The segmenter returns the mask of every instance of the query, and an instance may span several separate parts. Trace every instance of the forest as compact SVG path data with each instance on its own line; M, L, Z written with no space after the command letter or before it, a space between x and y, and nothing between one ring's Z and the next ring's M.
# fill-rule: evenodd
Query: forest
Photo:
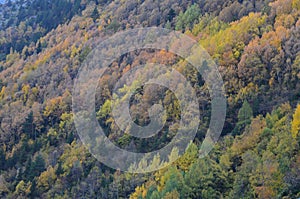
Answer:
M22 199L27 198L91 198L112 199L116 198L145 199L254 198L269 199L280 198L300 198L300 0L194 0L190 1L176 0L52 0L6 0L0 7L0 198ZM82 142L75 128L72 107L72 94L74 83L81 66L94 48L99 38L103 39L108 38L118 32L143 27L159 27L181 32L196 40L210 55L217 65L224 82L227 106L225 123L218 142L207 156L202 157L199 152L209 126L211 111L211 100L207 86L200 74L184 59L164 50L147 49L134 51L123 55L112 63L98 82L95 104L98 123L105 131L107 138L120 148L130 151L146 152L162 148L174 138L180 116L179 102L174 93L167 89L148 86L137 88L131 100L130 111L135 123L141 125L149 124L148 108L155 102L165 108L167 113L166 123L161 132L150 138L137 138L119 129L114 119L111 108L114 85L128 71L148 62L167 65L179 71L193 86L196 92L201 113L200 123L195 138L186 149L184 154L178 158L175 153L170 154L170 159L178 159L169 166L153 172L140 174L120 171L110 168L96 159ZM159 156L152 160L140 162L136 167L141 171L163 163ZM121 89L126 93L134 88L126 85Z

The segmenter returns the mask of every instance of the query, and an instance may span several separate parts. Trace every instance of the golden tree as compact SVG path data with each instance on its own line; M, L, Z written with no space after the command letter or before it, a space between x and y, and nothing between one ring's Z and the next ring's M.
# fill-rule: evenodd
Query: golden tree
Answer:
M298 135L300 130L300 104L299 104L296 109L294 115L293 114L292 128L291 133L292 131L292 135L295 139Z

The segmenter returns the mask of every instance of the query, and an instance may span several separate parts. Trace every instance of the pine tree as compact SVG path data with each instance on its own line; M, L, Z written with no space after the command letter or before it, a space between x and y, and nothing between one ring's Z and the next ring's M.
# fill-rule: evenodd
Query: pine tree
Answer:
M5 162L6 164L5 154L4 149L3 151L2 147L0 147L0 170L4 170L6 167Z
M241 122L248 121L253 117L253 113L252 109L250 105L247 101L248 100L245 100L240 110L239 109L238 117L238 121Z
M27 119L26 117L24 124L23 122L22 131L27 135L28 135L29 138L34 139L35 139L34 129L33 118L33 113L32 111L28 114Z
M158 191L154 191L150 197L152 199L160 199L161 197Z
M64 170L63 172L62 163L60 162L59 161L58 166L56 170L55 174L58 176L62 174L63 174Z
M251 119L253 116L253 111L249 103L248 103L246 99L243 103L243 104L238 113L238 121L236 125L236 126L232 132L232 135L240 135L243 131L245 127L251 123Z
M96 19L100 18L99 17L99 13L97 7L96 5L91 15L91 17L95 23Z
M36 158L34 162L32 164L31 170L33 175L35 176L39 176L41 172L43 172L45 169L45 162L42 156L42 155L39 154Z
M25 170L24 174L25 178L31 181L34 177L32 169L33 169L32 166L32 160L30 156L27 161L25 166Z

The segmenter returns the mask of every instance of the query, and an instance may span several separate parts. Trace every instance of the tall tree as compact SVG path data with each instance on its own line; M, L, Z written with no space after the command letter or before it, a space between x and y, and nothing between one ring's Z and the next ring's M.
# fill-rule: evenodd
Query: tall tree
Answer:
M295 138L299 136L300 126L300 103L297 107L293 116L292 127L292 136Z
M246 125L249 125L251 123L251 119L253 116L253 112L251 107L249 103L248 103L246 99L243 103L243 104L238 113L238 121L235 128L234 129L232 133L234 135L236 135L241 134Z

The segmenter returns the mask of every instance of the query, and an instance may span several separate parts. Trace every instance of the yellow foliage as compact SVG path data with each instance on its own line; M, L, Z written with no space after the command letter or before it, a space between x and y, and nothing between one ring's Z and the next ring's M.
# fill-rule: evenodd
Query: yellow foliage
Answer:
M299 10L300 10L300 0L293 0L292 3L292 8Z
M31 183L31 182L26 183L22 180L21 180L16 187L16 189L15 193L20 196L25 196L29 194L30 193Z
M291 131L292 133L293 138L297 138L299 136L300 126L300 103L297 107L293 116L292 127Z
M41 65L45 64L49 59L50 61L51 56L58 52L62 52L68 48L69 48L70 44L70 43L69 39L65 39L65 40L46 51L41 53L36 61L33 64L32 62L27 64L26 65L24 69L25 72L31 71L36 69Z
M40 175L38 179L37 186L45 190L48 190L51 186L52 185L54 184L57 177L55 173L55 171L53 167L51 166L49 166L47 170L48 171L45 171Z
M30 87L27 83L27 85L25 85L22 87L22 91L25 92L23 93L27 95L29 92Z
M255 84L251 82L248 85L243 88L240 89L238 93L236 99L235 97L235 102L238 102L238 100L242 100L243 101L248 98L252 96L255 96L258 92L258 86Z
M34 96L38 96L37 95L39 91L37 87L33 87L35 88L32 88L32 93Z
M275 21L274 27L277 28L278 26L282 26L286 28L290 28L294 25L295 21L294 17L290 14L285 14L283 15L282 15L276 18L276 23Z
M240 20L232 23L229 28L220 31L216 34L211 37L206 38L200 41L200 43L204 48L208 50L208 52L212 55L220 54L224 52L227 47L229 46L233 47L242 41L247 40L247 38L249 34L250 33L254 34L258 34L258 27L264 24L266 20L266 17L258 13L250 13L248 16L244 17Z
M67 64L63 69L64 72L67 73L68 73L69 67Z
M65 127L63 126L65 126L67 122L72 121L73 115L72 113L63 113L61 116L61 120L59 126L61 129Z
M73 58L78 54L79 54L80 50L79 47L78 49L74 43L71 48L71 53L70 57Z
M54 98L52 99L48 102L44 112L44 116L48 116L47 117L57 110L59 107L59 106L62 102L62 97L56 97L58 98Z
M283 35L278 32L281 31L286 30L281 26L276 28L279 30L275 32L273 31L263 34L263 35L259 42L262 47L264 47L266 45L271 45L277 48L278 50L281 46L281 40L280 36Z
M78 161L81 162L85 162L87 157L88 157L88 153L87 149L82 145L75 142L77 141L74 141L70 144L72 145L67 144L64 152L60 158L60 161L63 163L62 166L64 173L64 175L68 175L69 174L74 163Z
M147 193L147 189L146 189L144 184L141 186L137 186L134 193L130 196L130 199L136 199L140 198L141 195L143 197L141 198L146 198Z
M5 94L6 87L4 86L3 86L0 93L0 97L2 100Z
M275 193L270 187L264 186L259 186L261 187L256 187L256 189L255 190L258 195L258 198L263 199L271 199L275 198L276 194Z
M22 90L24 94L23 99L24 102L26 102L28 98L30 87L28 84L27 85L23 85Z

